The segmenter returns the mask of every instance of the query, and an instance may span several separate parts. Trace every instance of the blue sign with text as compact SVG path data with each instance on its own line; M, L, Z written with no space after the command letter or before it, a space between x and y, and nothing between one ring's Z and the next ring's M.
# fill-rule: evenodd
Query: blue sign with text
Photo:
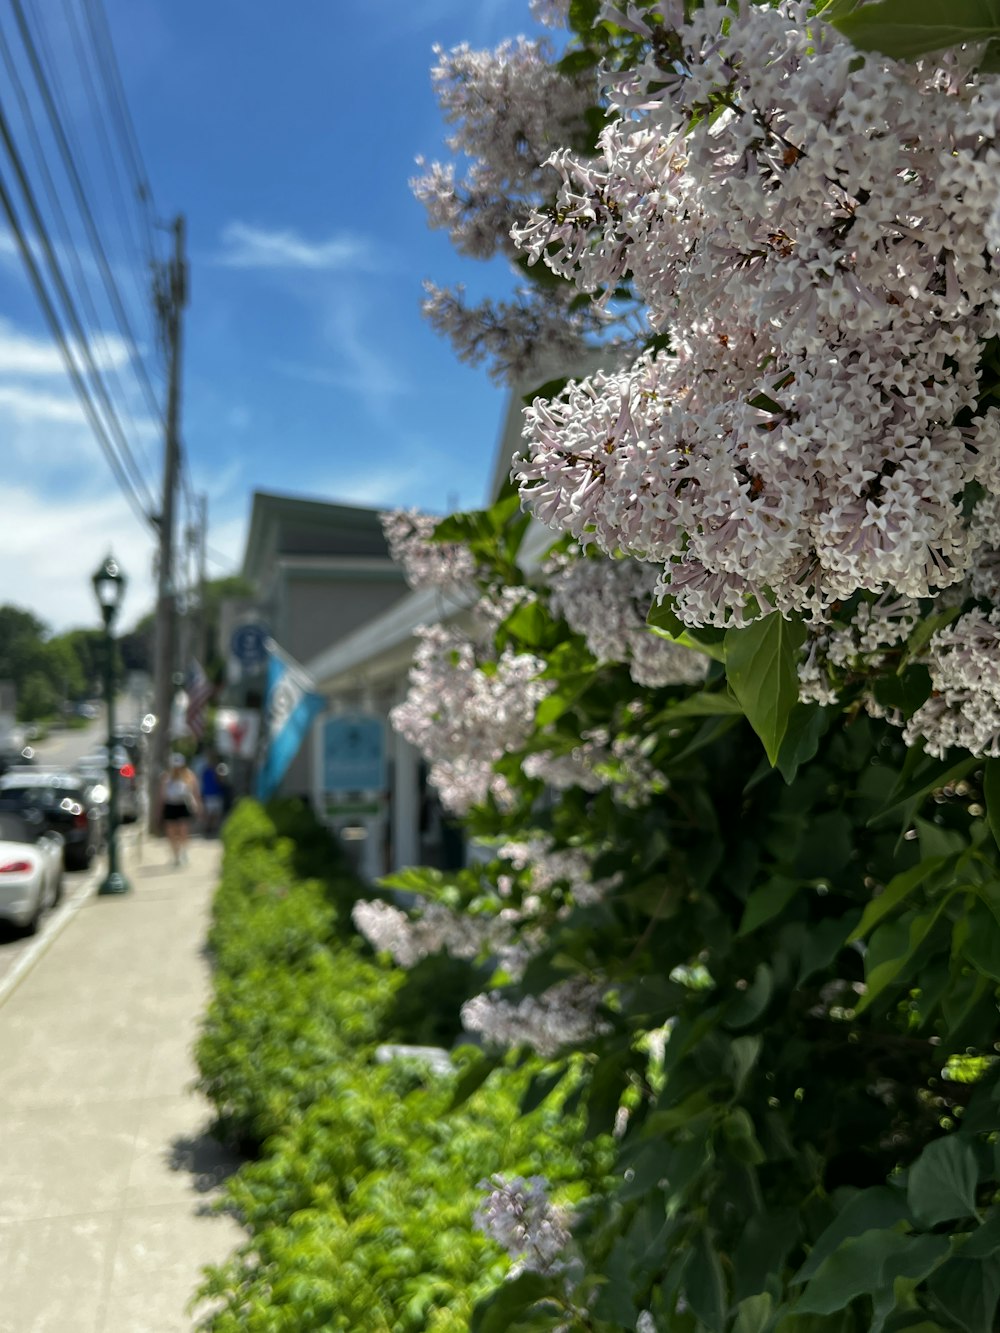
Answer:
M322 760L323 790L327 793L356 792L383 790L386 783L385 728L381 718L356 714L330 717L323 723L322 742Z

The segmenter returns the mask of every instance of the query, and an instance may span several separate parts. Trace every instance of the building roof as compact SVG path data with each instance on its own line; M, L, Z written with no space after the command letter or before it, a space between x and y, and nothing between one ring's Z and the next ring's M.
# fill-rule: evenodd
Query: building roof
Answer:
M242 571L244 578L256 584L280 557L369 557L390 560L388 547L383 533L378 509L323 501L285 494L255 491Z

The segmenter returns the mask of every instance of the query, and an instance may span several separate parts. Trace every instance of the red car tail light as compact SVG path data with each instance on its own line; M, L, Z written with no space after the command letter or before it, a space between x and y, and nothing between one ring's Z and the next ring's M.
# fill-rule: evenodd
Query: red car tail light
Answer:
M88 823L88 818L87 813L79 806L73 816L73 821L74 827L81 828L87 827Z
M122 766L119 771L122 778L131 779L135 777L135 769L133 765L128 763Z
M23 860L11 861L0 865L0 874L9 873L26 873L31 871L33 867L30 862Z

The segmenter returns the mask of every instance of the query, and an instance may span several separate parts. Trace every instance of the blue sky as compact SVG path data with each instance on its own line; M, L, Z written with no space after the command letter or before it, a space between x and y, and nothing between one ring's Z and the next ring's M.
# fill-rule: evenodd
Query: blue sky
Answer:
M535 31L525 0L387 0L377 7L313 0L280 7L254 0L104 0L130 109L160 216L183 212L187 218L192 300L185 314L184 433L194 487L209 494L210 575L229 573L240 561L252 491L259 488L379 506L413 504L436 511L479 504L484 497L505 399L483 371L461 365L420 315L421 280L465 281L471 293L507 288L506 271L458 258L442 233L431 233L408 187L417 155L442 156L444 129L429 83L433 43L491 46L508 36ZM80 413L9 236L0 228L0 409L7 517L0 525L0 600L28 607L57 630L96 620L89 575L111 545L131 580L123 618L127 625L151 607L153 539L128 507ZM85 158L93 153L94 209L145 359L158 364L139 266L100 187L99 131L61 7L35 3L25 9L41 26L59 75L65 112ZM142 476L158 486L161 447L155 422L128 376L128 353L107 313L102 363L118 367L133 408L132 438ZM29 166L27 138L2 67L0 91ZM16 30L6 17L2 25L16 53Z

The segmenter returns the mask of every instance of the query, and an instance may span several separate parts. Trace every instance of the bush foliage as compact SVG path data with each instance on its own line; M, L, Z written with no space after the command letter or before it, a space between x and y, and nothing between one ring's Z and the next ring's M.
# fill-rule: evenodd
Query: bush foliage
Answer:
M200 1327L215 1333L305 1333L309 1330L467 1330L474 1304L501 1284L511 1265L508 1257L472 1225L481 1180L497 1172L527 1176L543 1170L569 1200L593 1190L609 1163L604 1142L582 1144L582 1116L568 1113L558 1091L525 1117L519 1106L541 1062L498 1070L484 1083L493 1065L471 1046L456 1052L454 1074L437 1074L416 1059L375 1062L379 1042L415 1042L455 1026L454 996L417 981L374 957L354 931L344 907L362 892L323 830L300 806L242 802L226 825L223 875L215 901L210 939L215 965L215 990L197 1048L200 1085L217 1112L219 1131L253 1157L228 1182L223 1203L248 1229L248 1238L227 1263L210 1270L200 1293L213 1307ZM478 1085L459 1110L450 1110L457 1091ZM410 1004L398 1003L406 981L411 985Z

